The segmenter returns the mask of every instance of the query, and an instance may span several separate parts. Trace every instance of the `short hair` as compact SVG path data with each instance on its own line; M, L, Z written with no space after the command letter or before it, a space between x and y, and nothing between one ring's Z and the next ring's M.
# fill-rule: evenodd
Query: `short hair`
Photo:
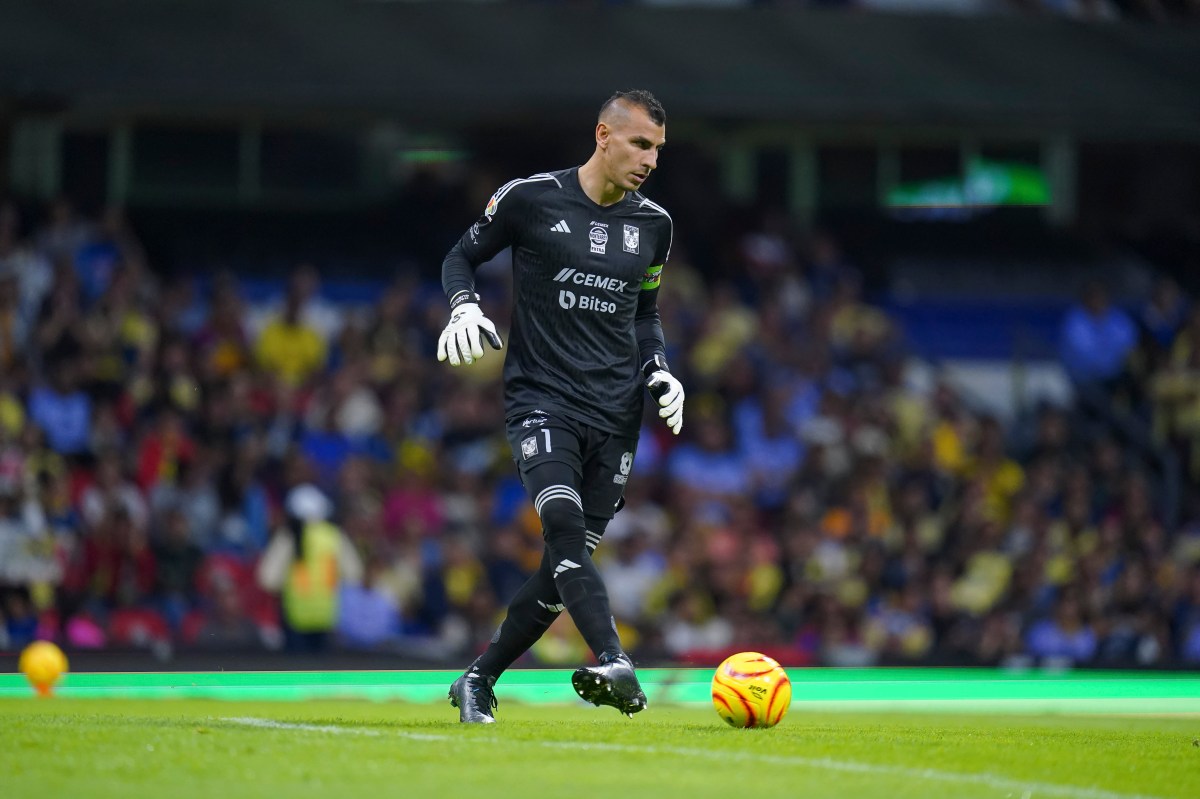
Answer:
M646 112L651 120L657 125L665 125L666 116L664 108L657 98L648 90L638 90L618 91L602 104L599 114L601 119L607 110L618 102L624 102L642 109Z

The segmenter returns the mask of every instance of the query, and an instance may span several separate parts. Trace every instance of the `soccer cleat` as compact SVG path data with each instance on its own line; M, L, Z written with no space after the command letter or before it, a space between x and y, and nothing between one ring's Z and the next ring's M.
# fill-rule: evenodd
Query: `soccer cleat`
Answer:
M451 685L448 695L451 705L460 709L460 723L490 724L496 722L492 710L499 706L493 690L495 678L469 671L460 677Z
M625 653L614 655L601 655L601 664L577 669L572 676L573 687L581 698L597 706L610 705L629 717L647 707L647 701L638 681L632 661Z

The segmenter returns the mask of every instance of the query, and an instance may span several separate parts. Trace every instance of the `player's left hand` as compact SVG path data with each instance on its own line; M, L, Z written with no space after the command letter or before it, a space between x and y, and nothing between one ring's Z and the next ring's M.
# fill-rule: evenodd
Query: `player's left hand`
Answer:
M685 393L681 384L675 377L668 372L662 369L653 372L649 377L646 384L660 406L659 416L664 419L675 435L679 434L682 428Z

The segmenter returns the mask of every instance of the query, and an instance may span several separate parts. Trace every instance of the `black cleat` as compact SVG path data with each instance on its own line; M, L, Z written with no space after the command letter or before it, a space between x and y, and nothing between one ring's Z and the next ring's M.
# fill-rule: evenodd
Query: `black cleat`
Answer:
M578 668L572 676L573 687L581 698L597 706L606 705L614 707L629 717L647 707L647 701L636 675L633 663L627 655L623 653L613 656L607 655L601 656L601 665Z
M492 710L498 706L493 689L495 678L481 675L470 671L453 682L448 694L451 705L460 709L460 723L490 724L496 722Z

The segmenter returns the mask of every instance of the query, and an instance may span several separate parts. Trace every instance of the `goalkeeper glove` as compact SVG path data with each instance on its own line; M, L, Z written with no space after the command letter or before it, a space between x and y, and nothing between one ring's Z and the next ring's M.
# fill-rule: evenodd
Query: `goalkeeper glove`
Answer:
M457 366L461 363L470 364L475 360L483 357L482 338L486 338L489 345L494 349L498 350L502 348L502 343L494 325L482 312L478 304L471 302L463 302L454 309L449 322L439 338L438 347L438 361L448 360L452 366Z
M643 366L643 373L647 379L646 386L660 406L659 416L664 419L675 435L679 434L682 427L685 393L681 384L667 369L666 361L661 355L657 355Z

